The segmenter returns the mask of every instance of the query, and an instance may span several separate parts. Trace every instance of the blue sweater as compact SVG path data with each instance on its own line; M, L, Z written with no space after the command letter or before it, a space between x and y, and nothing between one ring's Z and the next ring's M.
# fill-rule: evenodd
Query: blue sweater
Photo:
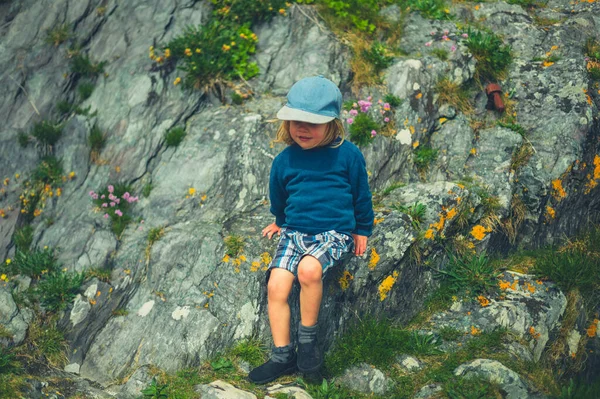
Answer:
M271 212L276 218L276 226L288 228L312 235L331 230L347 234L371 235L374 217L365 161L363 155L355 145L346 140L338 148L320 147L304 150L296 144L292 144L282 151L273 161L270 177L270 190Z

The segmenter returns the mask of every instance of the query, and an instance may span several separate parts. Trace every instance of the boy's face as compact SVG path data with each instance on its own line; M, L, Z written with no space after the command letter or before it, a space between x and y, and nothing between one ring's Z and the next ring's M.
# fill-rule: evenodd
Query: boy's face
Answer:
M316 124L298 121L290 121L290 134L293 140L303 149L310 149L318 146L322 143L326 133L327 125L326 123L322 124Z

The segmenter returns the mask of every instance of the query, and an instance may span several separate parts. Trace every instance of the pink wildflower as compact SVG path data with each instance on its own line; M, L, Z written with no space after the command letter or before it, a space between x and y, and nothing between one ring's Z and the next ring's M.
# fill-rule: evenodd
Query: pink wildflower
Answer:
M449 34L449 30L448 29L444 29L444 31L443 31L445 35L448 35Z
M386 111L389 111L391 108L389 103L385 103L384 106L383 106Z
M434 36L436 33L436 31L432 31L431 30L430 35Z
M425 44L426 47L430 47L432 43L431 41L427 42Z
M104 214L103 218L104 217L106 219L110 216L108 214Z
M350 110L349 114L352 116L356 116L358 113L358 111L354 109Z
M90 197L93 197L95 193L93 190L89 192Z
M130 193L126 192L122 195L122 198L126 200L130 197Z
M377 135L377 132L374 130L371 131L371 136L374 137Z
M103 207L108 207L108 204L107 203L103 203L102 206Z
M468 38L468 34L467 33L463 33L461 36L464 38Z
M115 214L119 216L119 217L123 216L123 214L118 208L115 212Z
M368 100L369 102L372 100L372 96L368 96L367 98L367 102Z
M442 38L444 41L448 41L449 39L447 35L443 35Z
M390 121L389 117L385 117L384 120L385 123L388 123Z
M110 206L113 207L116 205L115 202L110 202Z
M108 191L109 193L113 193L114 191L114 186L110 185L108 185Z
M456 46L454 45L452 45L450 50L453 52L456 51Z
M351 124L355 121L354 120L353 118L349 118L345 121L349 124Z
M98 194L96 193L94 193L91 198L95 200L98 199Z
M101 199L105 199L105 195L103 194L101 197Z

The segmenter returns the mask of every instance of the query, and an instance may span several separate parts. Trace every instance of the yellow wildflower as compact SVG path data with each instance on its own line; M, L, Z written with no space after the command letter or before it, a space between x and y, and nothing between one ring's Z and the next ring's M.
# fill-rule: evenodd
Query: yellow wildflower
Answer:
M376 266L380 259L380 257L375 248L372 248L371 250L371 254L370 259L368 265L368 267L370 270L374 270Z
M229 51L231 48L231 46L224 44L222 46L222 50L225 52Z
M181 78L179 77L177 77L174 81L173 83L175 86L181 83Z
M199 54L201 53L201 49L200 48L196 48L195 51L198 55Z
M285 15L286 11L285 13L285 9L279 9L279 13L282 15Z
M453 208L448 211L447 212L446 217L448 220L451 219L456 216L457 212L455 208Z
M165 53L164 54L165 58L169 58L171 56L171 52L170 49L166 48L168 49L165 49Z
M43 212L39 209L35 209L33 214L34 216L35 217L41 216L39 215Z
M89 302L91 305L95 305L97 303L94 299L90 299Z
M441 117L443 118L439 118L439 123L442 124L447 121L447 118Z
M250 272L257 272L260 267L260 262L256 261L253 261L251 264Z
M260 257L262 262L266 265L270 264L271 260L272 260L271 255L267 252L265 252L260 255Z
M372 224L376 225L384 221L384 220L383 216L382 218L376 218L374 219L374 223Z
M471 330L470 334L474 336L479 335L480 335L482 331L474 326L471 326Z
M488 299L482 295L479 295L477 298L477 299L482 307L486 307L489 306L490 302L489 299Z
M192 56L192 52L190 48L186 48L184 51L184 54L189 57Z
M188 190L189 195L193 196L194 195L196 191L195 188L191 187Z
M6 274L2 274L1 276L0 274L0 280L4 281L8 281L7 275Z
M5 262L6 262L7 266L8 265L12 262L10 258L7 258Z
M57 188L56 191L56 196L59 197L62 195L62 190L61 188Z
M418 93L415 97L417 99L421 99L422 97L422 93Z
M595 336L597 333L597 329L599 321L598 319L594 319L592 323L586 330L587 335L591 338Z
M476 148L472 148L470 151L471 156L472 155L476 155L477 151Z
M555 217L555 211L552 207L548 206L546 206L546 214L548 219L554 219Z
M419 141L416 141L412 144L413 148L417 148L419 145L420 144Z
M207 197L207 195L205 194L201 196L201 200L204 201L206 201Z
M424 237L427 239L433 239L434 235L434 230L432 229L428 229L425 233Z
M474 226L471 232L471 234L474 238L478 240L482 240L486 235L486 232L489 230L484 227L480 225L475 225L477 226Z
M240 255L239 257L240 261L244 262L248 259L243 255Z
M70 178L68 179L73 179L76 175L74 171L70 172L68 177Z
M345 270L343 273L342 277L339 280L340 288L341 286L342 290L346 290L349 286L351 279L352 281L354 277L353 276L349 271Z
M230 257L229 255L225 255L222 259L222 262L227 263L230 261Z
M560 179L556 179L552 181L552 185L553 191L554 189L553 195L556 199L560 201L562 199L566 197L566 193L563 187L562 186L562 182Z

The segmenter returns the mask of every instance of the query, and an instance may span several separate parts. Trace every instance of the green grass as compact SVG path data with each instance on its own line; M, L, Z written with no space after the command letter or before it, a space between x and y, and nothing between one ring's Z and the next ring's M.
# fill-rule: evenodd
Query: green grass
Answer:
M507 0L507 3L519 5L526 9L533 8L540 8L545 7L548 1L549 0Z
M29 144L31 142L31 138L28 133L22 132L18 132L17 140L20 147L22 148L26 148Z
M425 216L427 208L426 205L419 203L421 202L417 202L412 205L408 206L404 206L399 204L393 206L391 208L410 216L412 225L416 230L419 230Z
M68 24L62 24L56 26L48 31L46 39L46 43L57 47L68 39L71 35L69 31L70 29Z
M266 348L264 344L257 339L253 339L249 338L251 339L246 339L239 342L234 346L230 353L231 355L239 358L247 362L251 365L255 367L263 364L266 360Z
M142 195L147 198L148 197L149 197L153 188L153 187L152 183L149 183L145 184L142 190Z
M449 20L453 19L453 15L449 13L449 5L443 0L403 0L399 3L404 7L410 7L411 10L416 10L420 11L421 15L426 18L430 19L439 20Z
M224 241L226 249L226 254L231 257L236 257L242 253L244 249L245 243L243 237L233 234L235 235L230 235L224 238Z
M438 271L445 280L451 292L458 294L464 294L468 296L488 294L496 291L497 287L497 277L498 273L494 268L485 254L475 255L468 255L464 257L459 257L449 253L449 259L448 264L445 269L439 269Z
M76 109L76 105L75 105L70 102L65 100L62 100L57 103L56 108L57 112L61 115L69 114L75 110Z
M439 343L436 339L434 335L420 334L416 331L413 331L408 342L408 348L407 353L418 356L429 355L437 355L443 353L439 348Z
M468 36L465 43L477 61L475 78L481 82L501 80L505 75L509 66L512 62L512 51L510 45L505 45L500 37L491 32L485 31L475 31L469 28L467 32Z
M413 162L418 170L421 172L426 172L430 164L434 162L437 158L438 154L438 150L424 145L416 148L413 152Z
M51 155L42 158L40 162L32 172L31 178L35 184L41 184L43 185L50 184L53 188L58 187L62 184L62 177L64 173L62 165L62 161Z
M186 135L185 129L181 127L175 127L168 130L165 134L165 143L167 147L177 147L183 140Z
M16 275L20 274L34 278L40 278L42 274L54 272L60 268L60 264L57 263L56 257L54 251L50 249L34 249L28 252L16 251L15 255L10 264L2 266L7 271L9 275Z
M443 48L435 48L430 51L432 55L433 55L442 61L446 61L449 59L449 55L450 53L447 49Z
M13 241L15 245L16 251L22 252L24 253L28 253L32 242L33 242L33 230L32 225L26 224L16 230L13 237Z
M110 282L111 276L111 270L107 268L92 268L85 271L85 276L86 280L89 279L96 278L101 281L106 282Z
M106 64L106 62L95 63L86 55L79 53L71 57L71 63L70 68L72 73L78 76L89 78L94 78L104 72L104 67Z
M497 124L502 127L508 128L508 129L512 130L520 135L524 138L528 136L526 129L521 126L520 124L510 123L504 123L498 120Z
M30 324L27 340L29 344L30 353L29 354L32 360L55 367L63 368L67 362L66 350L69 348L62 332L57 329L54 321L46 322L37 322Z
M112 315L116 317L120 317L127 316L129 313L129 311L124 308L117 308L119 309L115 309L112 313Z
M95 88L95 84L91 82L82 82L78 85L77 90L81 101L85 101L86 100L90 97L93 92Z
M39 296L41 304L49 311L54 312L65 309L68 304L75 298L85 278L85 274L61 271L50 273L39 282L36 288L36 292Z
M151 228L149 232L147 237L148 245L151 246L157 241L164 236L165 230L164 232L164 227L153 227L155 228Z
M450 76L442 76L435 84L434 90L438 96L438 104L449 104L465 114L469 114L473 112L473 107L471 103L471 96L468 88L455 82Z
M104 147L106 143L106 138L104 134L97 124L94 124L91 129L88 138L88 143L90 147L92 152L100 153Z
M600 81L600 67L591 67L588 72L591 79L595 81Z
M438 332L441 339L445 341L455 341L460 337L464 334L463 333L457 329L452 327L446 326L441 328Z
M406 183L402 182L395 182L384 188L380 194L383 197L388 196L390 193L399 188L406 186Z
M349 139L358 146L362 147L366 146L371 143L373 137L372 135L372 131L380 132L381 127L369 114L360 112L354 119L354 122L350 125L349 132Z
M336 340L332 349L326 357L325 362L326 370L333 375L339 374L349 367L362 362L382 367L388 367L394 359L396 354L409 348L410 332L394 327L389 320L378 320L370 318L359 321L355 321L348 330Z
M42 122L35 123L30 135L34 137L40 144L50 146L54 146L62 136L62 131L63 127L61 124L49 121L40 121Z

